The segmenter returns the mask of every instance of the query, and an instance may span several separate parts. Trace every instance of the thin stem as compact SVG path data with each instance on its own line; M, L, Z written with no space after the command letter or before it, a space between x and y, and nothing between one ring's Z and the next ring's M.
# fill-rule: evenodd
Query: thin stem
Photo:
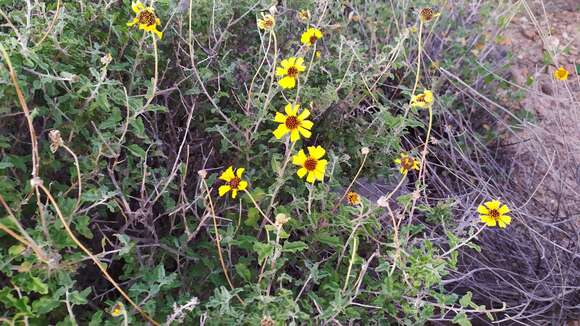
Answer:
M351 246L352 251L350 260L344 285L342 291L345 292L348 285L350 276L354 262L358 245L358 238L355 236L352 241L352 248Z
M221 248L221 243L219 230L217 226L217 219L216 217L212 199L211 198L211 194L208 186L204 178L202 178L202 182L204 186L207 197L211 215L213 220L215 236L216 240L216 245L218 253L219 258L224 275L231 289L234 290L235 288L230 278L226 267ZM236 297L241 304L244 304L244 302L238 294L235 294Z
M77 211L80 205L82 192L82 185L80 167L78 159L75 153L67 146L63 144L62 147L70 153L73 157L75 162L75 166L77 171L78 185L78 194L77 201L74 208L73 213Z
M48 189L40 182L36 182L36 187L42 190L48 198L56 212L67 233L73 242L92 259L95 264L100 270L105 277L119 292L144 318L155 326L161 325L158 323L136 304L117 283L110 275L107 270L103 265L91 251L82 244L74 234L63 215L56 201Z
M360 174L364 166L368 156L368 152L364 154L363 160L355 176L343 194L335 204L331 212L335 212L338 207L338 206L342 200L343 200L350 190Z

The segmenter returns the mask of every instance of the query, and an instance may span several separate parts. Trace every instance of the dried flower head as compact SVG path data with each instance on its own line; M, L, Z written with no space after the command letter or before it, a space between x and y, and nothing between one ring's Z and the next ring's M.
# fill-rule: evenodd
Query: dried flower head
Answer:
M137 3L132 3L132 10L135 12L136 16L133 20L127 23L127 26L131 27L138 23L138 28L147 32L151 32L157 35L161 40L163 33L156 28L161 25L160 19L156 15L155 11L153 7L146 7L139 1L135 2Z
M556 70L554 72L554 78L561 81L564 81L568 79L569 73L563 66L561 66Z
M361 203L361 199L359 194L351 191L352 192L348 192L346 196L346 199L349 204L353 206L359 205Z
M276 21L273 15L261 13L262 17L262 19L258 19L257 21L257 25L259 29L266 30L272 30L275 26Z
M380 197L379 197L377 201L377 205L381 207L388 207L388 201L387 197L383 196L382 196Z
M364 155L368 155L370 153L370 149L367 147L362 147L361 149L361 153Z
M425 23L430 21L439 16L440 14L441 13L436 13L432 8L426 7L425 8L421 8L419 11L419 17L421 21Z
M302 179L307 174L306 182L314 183L316 180L323 181L324 177L327 160L321 159L325 154L325 150L320 146L309 146L308 149L309 154L308 157L302 149L295 155L293 157L292 163L300 167L297 172L298 176Z
M123 304L121 302L117 302L111 309L110 313L113 317L117 317L122 315L123 314L125 309Z
M198 170L198 175L203 179L205 179L207 176L207 171L204 169L200 169L202 170Z
M301 108L299 104L293 105L289 103L285 107L285 115L279 112L276 113L274 120L275 122L280 123L277 129L273 133L276 138L279 139L289 132L290 134L290 141L294 142L300 139L300 135L306 138L311 138L311 132L310 130L313 126L313 122L309 120L305 120L310 116L310 111L307 109L303 109L299 115L297 111Z
M307 46L311 46L315 44L318 40L322 38L323 36L322 32L317 28L309 27L301 36L301 43Z
M112 61L112 57L111 53L108 53L106 54L100 58L100 60L101 64L105 66L109 65Z
M59 130L54 129L49 132L50 145L50 149L52 153L54 153L64 144Z
M278 82L279 86L285 89L292 89L296 86L296 82L301 72L305 71L304 61L304 57L290 57L287 59L285 59L280 62L281 67L277 67L276 72L276 76L282 77Z
M498 224L500 228L504 228L511 223L511 217L506 215L511 210L504 204L503 204L498 200L493 200L484 203L478 207L477 211L480 215L481 221L490 227L494 227Z
M275 225L280 227L287 223L290 219L286 214L280 213L276 215L275 220Z
M273 326L276 324L270 316L263 316L262 320L260 322L260 326Z
M219 196L224 196L227 192L232 191L232 198L236 198L238 191L242 191L246 189L248 185L247 181L241 179L243 174L245 170L244 168L239 168L234 172L233 166L231 166L219 176L219 178L227 183L221 186L220 186L218 190Z

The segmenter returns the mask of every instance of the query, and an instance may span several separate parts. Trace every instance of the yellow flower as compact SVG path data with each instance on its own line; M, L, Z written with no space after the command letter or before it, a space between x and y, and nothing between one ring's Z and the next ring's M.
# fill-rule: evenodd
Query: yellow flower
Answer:
M412 107L425 108L430 108L432 104L434 99L433 94L430 90L425 90L423 93L416 95L413 96L411 100L410 104Z
M568 79L569 72L562 66L560 66L559 69L555 70L553 74L554 74L554 76L557 80L564 81Z
M124 306L121 302L117 302L111 309L110 313L113 317L117 317L123 314L124 310Z
M265 30L272 30L274 27L276 22L274 16L267 14L261 13L262 17L262 19L258 19L257 24L258 28Z
M328 164L327 160L321 159L325 154L325 150L320 146L309 146L308 149L309 154L307 157L304 151L305 150L301 150L295 155L293 157L292 163L300 167L297 172L297 175L302 178L307 175L306 181L314 184L315 180L323 181L327 162Z
M297 16L300 21L306 23L304 22L308 22L310 19L311 15L309 10L300 10L299 12L298 10Z
M238 168L234 174L234 170L231 165L227 170L222 173L219 178L227 183L218 188L219 196L223 196L231 190L232 194L232 198L236 198L238 191L242 191L246 189L248 185L248 182L241 179L242 175L245 170L244 168Z
M285 89L293 89L296 85L296 81L301 72L305 72L304 59L301 57L289 57L288 59L284 59L281 63L281 67L277 67L276 72L277 77L283 76L278 82L281 87Z
M321 57L321 51L317 50L315 53L315 55L316 59L320 59Z
M504 215L511 211L505 204L501 204L500 200L493 200L484 203L478 207L477 211L480 215L481 221L490 227L495 227L498 223L500 228L504 228L511 223L511 216Z
M354 192L348 192L346 196L347 201L350 205L355 206L360 204L361 202L360 196L358 193Z
M311 138L311 129L313 125L312 121L306 119L310 116L310 112L308 109L304 109L299 115L297 113L301 105L297 104L293 105L289 103L285 106L285 115L279 112L276 113L274 121L281 124L277 128L273 133L278 140L287 133L290 133L290 141L293 142L297 141L301 135L307 138Z
M441 14L439 13L435 13L432 9L427 7L428 8L421 8L419 12L419 17L421 21L425 23L428 22L437 17Z
M132 10L136 13L136 17L131 21L126 24L130 27L138 23L138 28L147 32L154 32L161 40L163 32L157 30L157 26L160 26L161 23L159 18L155 14L154 8L150 7L146 7L139 1L132 4Z
M323 35L321 31L319 29L310 27L301 35L301 43L307 46L311 46L315 44L317 40L321 39Z
M406 175L409 171L414 169L418 171L420 168L419 169L420 160L415 158L411 157L404 153L400 153L400 158L394 160L395 164L399 164L400 168L399 170L401 174Z

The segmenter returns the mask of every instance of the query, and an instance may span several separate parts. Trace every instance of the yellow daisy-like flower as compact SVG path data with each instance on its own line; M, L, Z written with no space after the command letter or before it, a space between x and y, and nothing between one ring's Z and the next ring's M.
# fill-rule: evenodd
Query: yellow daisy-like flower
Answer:
M301 179L307 174L306 180L307 182L314 183L316 180L323 181L327 162L328 164L327 160L321 159L325 154L325 150L320 146L310 146L307 148L309 153L308 157L302 149L295 155L293 157L292 163L300 167L297 172L297 174Z
M394 162L400 166L399 170L401 174L405 175L411 170L416 170L418 171L420 169L419 164L420 164L420 160L412 157L404 153L400 153L400 158L394 160Z
M426 108L430 108L434 100L433 93L429 90L425 90L423 93L416 95L413 96L410 103L411 107Z
M298 116L298 111L301 105L297 104L293 105L289 103L285 107L285 115L279 112L276 113L274 121L280 124L277 129L273 131L274 136L278 139L282 138L286 133L290 133L290 141L293 142L297 141L301 135L307 138L311 138L311 129L313 125L313 121L306 120L310 115L310 111L306 108Z
M110 313L112 317L117 317L122 315L124 311L124 306L121 302L117 302L111 309Z
M130 27L138 23L138 28L147 32L151 32L156 34L161 40L163 33L156 28L161 25L160 19L155 14L154 8L150 7L146 7L139 1L132 4L132 10L136 13L136 17L131 21L126 24Z
M347 201L350 205L355 206L360 204L361 203L361 199L359 194L355 192L348 192L346 196Z
M480 215L481 221L490 227L495 227L497 223L500 228L504 228L511 223L511 217L506 215L511 210L504 204L503 204L498 200L493 200L484 203L478 207L477 211Z
M284 59L281 63L281 67L277 67L276 72L276 76L282 77L278 82L281 87L285 89L293 89L296 85L296 81L301 72L305 72L304 58L300 57L289 57L288 59Z
M561 66L556 70L555 70L553 74L555 79L562 81L564 81L568 79L569 72L562 66Z
M311 46L315 44L318 40L322 38L323 35L321 31L317 28L309 27L301 36L301 43L307 46Z
M258 19L257 21L257 25L259 29L266 30L272 30L274 27L276 22L274 16L270 15L272 14L267 14L261 13L262 17L262 19Z
M419 11L419 19L425 23L430 21L439 16L440 14L433 11L433 9L426 7L428 8L421 8Z
M244 168L239 168L234 172L233 166L229 166L227 170L222 173L219 178L227 183L219 187L218 191L220 197L225 195L227 192L232 191L232 198L236 198L238 191L242 191L246 189L248 185L247 181L241 179L243 174L245 170Z

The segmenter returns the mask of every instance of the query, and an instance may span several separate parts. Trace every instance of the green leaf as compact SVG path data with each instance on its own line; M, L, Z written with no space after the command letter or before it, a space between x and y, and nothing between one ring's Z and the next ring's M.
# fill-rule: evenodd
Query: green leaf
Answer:
M260 214L259 216L259 211L254 207L250 207L248 210L247 214L247 218L244 223L247 226L252 227L256 226L258 219L259 221Z
M460 305L463 307L468 307L471 305L472 301L472 294L469 290L459 301Z
M142 159L145 159L146 157L146 151L142 149L139 145L135 144L130 144L132 145L127 146L127 148L133 155L138 157Z
M286 241L283 246L282 252L286 252L293 253L301 251L308 249L308 248L307 244L301 241L297 241L293 242L289 241Z
M80 215L82 216L75 217L73 221L76 227L76 230L82 235L88 239L92 239L93 235L91 231L88 226L90 222L90 218L89 217L85 215Z
M271 243L267 243L255 242L253 247L254 251L258 254L258 261L261 263L269 256L273 254L274 247Z
M249 282L251 281L251 272L247 266L247 265L244 264L240 262L235 265L235 269L239 276L240 275L244 280L244 281Z
M470 326L472 325L467 316L464 312L461 312L455 316L452 321L454 323L463 326Z

